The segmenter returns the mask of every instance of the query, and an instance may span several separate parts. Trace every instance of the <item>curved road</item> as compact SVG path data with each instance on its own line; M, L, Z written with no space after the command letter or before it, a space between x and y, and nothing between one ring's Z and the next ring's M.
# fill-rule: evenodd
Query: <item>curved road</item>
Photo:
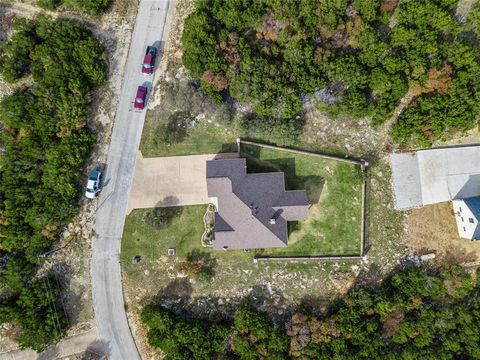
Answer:
M146 111L135 111L133 105L137 86L144 84L151 88L153 76L144 76L141 72L141 64L146 46L154 44L158 46L163 39L167 13L170 4L169 0L140 0L140 2L126 66L125 74L114 124L108 158L103 190L99 197L98 208L96 216L96 233L92 247L92 288L96 321L109 358L115 360L136 360L140 358L128 324L124 306L119 258L122 235L129 194L131 186L137 150L139 146Z

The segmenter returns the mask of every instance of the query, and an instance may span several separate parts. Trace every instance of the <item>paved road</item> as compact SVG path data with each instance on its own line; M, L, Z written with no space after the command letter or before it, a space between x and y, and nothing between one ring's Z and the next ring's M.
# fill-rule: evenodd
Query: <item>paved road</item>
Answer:
M138 85L145 84L151 87L152 77L142 75L140 68L146 46L154 44L159 45L164 37L164 29L170 0L140 0L139 8L125 71L124 80L119 100L108 157L106 173L104 177L104 188L99 198L96 220L96 235L93 242L92 265L92 284L95 315L101 337L109 354L109 360L136 360L140 357L130 331L125 312L119 258L123 228L136 157L145 117L145 111L140 112L133 109L133 101Z

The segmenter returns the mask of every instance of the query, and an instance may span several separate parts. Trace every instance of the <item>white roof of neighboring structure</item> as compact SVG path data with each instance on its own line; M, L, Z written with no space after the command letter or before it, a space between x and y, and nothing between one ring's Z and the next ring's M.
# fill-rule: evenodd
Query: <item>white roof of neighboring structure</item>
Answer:
M391 154L392 176L396 208L405 209L452 200L480 196L480 145L462 147L431 149L408 153Z

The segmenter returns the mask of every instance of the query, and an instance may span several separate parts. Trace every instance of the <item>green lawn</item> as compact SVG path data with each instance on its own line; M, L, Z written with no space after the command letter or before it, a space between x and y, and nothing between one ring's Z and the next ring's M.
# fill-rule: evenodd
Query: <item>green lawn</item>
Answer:
M140 283L147 288L154 288L161 284L168 284L169 280L167 269L172 269L178 261L184 260L189 252L196 250L208 253L217 260L218 276L216 276L216 284L221 288L228 285L232 278L228 269L235 264L240 267L252 268L253 253L245 253L241 251L215 251L210 248L203 247L200 240L203 232L203 217L208 205L192 206L178 207L179 211L172 220L168 227L159 229L153 227L145 220L145 216L151 209L136 209L126 219L122 241L121 256L122 268L128 279L134 284ZM196 286L200 292L207 291L208 283L200 283ZM167 256L167 248L175 248L176 256ZM136 256L141 256L140 264L132 264L132 259ZM145 270L152 274L145 278ZM147 284L152 280L154 284ZM221 277L223 272L225 277Z
M298 299L302 296L308 296L321 293L328 298L335 294L335 288L328 278L329 271L334 269L334 264L328 263L319 264L313 263L253 263L254 252L246 253L242 251L217 251L201 246L200 238L203 231L202 218L207 205L183 207L167 228L157 229L151 226L145 219L145 215L150 209L135 210L127 216L121 246L121 261L122 273L128 300L134 311L153 298L160 297L199 299L206 297L213 298L230 298L233 304L238 296L253 289L262 290L264 283L269 283L286 297ZM216 260L215 275L209 282L180 277L176 265L185 258L186 254L194 249L208 253ZM167 256L167 250L170 246L176 249L176 256ZM137 255L141 257L139 264L132 264L132 259ZM342 264L341 271L349 271L351 264Z
M236 139L237 137L234 130L222 127L204 120L197 122L192 126L186 129L186 136L181 141L173 143L170 145L162 141L158 133L162 130L161 126L163 121L155 109L154 111L148 111L141 140L140 149L144 157L174 156L179 155L206 154L211 154L223 152L234 152L237 150Z
M286 186L288 190L306 189L310 204L308 221L289 223L289 245L284 248L258 250L258 255L279 256L349 255L359 255L360 251L361 219L361 199L363 178L360 166L321 158L247 145L242 145L242 154L247 157L248 172L284 171L286 179Z

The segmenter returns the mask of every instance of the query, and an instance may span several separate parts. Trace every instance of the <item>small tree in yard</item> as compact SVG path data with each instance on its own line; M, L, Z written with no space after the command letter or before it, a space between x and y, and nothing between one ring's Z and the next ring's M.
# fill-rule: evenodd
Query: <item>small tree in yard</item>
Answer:
M179 262L177 266L178 271L182 272L186 274L191 277L198 279L202 281L208 281L215 275L216 259L212 257L209 253L197 250L193 250L187 255L186 260Z
M148 224L154 228L158 230L168 228L171 224L172 220L177 217L182 213L182 207L158 207L147 211L144 215L144 221Z

